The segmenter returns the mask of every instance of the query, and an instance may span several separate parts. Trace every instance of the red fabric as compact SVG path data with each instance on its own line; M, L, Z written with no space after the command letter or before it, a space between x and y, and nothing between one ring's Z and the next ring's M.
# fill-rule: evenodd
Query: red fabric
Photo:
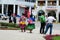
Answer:
M23 24L19 24L20 29L21 28L25 28L26 26L26 24L22 25Z
M32 24L33 21L30 19L28 19L28 23L31 24Z
M28 10L28 14L27 15L29 19L30 16L30 12Z

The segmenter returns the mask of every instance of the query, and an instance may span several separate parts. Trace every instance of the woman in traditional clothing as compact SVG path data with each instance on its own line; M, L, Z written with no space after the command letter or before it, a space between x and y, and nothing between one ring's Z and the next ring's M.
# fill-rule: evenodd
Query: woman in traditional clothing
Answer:
M35 24L33 20L33 17L29 17L31 18L28 18L28 28L30 31L31 34L32 32L32 30L35 29Z
M25 32L26 22L25 24L26 18L25 16L21 16L20 20L19 21L19 27L21 28L21 32L25 31L23 32Z

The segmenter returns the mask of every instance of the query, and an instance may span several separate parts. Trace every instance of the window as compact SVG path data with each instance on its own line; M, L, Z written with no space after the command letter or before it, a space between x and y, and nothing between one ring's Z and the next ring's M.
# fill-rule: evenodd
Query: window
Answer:
M24 0L27 2L36 2L36 0Z
M38 1L38 6L45 6L45 1Z
M15 0L18 1L26 1L24 0Z
M53 0L55 1L48 1L48 6L56 6L56 2L58 1Z
M2 4L0 4L0 13L2 13Z
M59 4L60 6L60 2L59 0Z
M26 2L30 2L30 0L25 0Z
M31 2L36 2L36 0L31 0Z

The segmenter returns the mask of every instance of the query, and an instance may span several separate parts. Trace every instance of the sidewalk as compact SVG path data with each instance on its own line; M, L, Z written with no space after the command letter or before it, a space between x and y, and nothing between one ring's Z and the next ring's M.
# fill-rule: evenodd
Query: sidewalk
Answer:
M34 28L33 33L29 33L28 29L26 32L22 32L19 30L0 30L0 40L46 40L44 39L42 34L39 34L38 30L36 28L35 30Z
M28 29L26 32L21 32L21 30L0 30L0 40L46 40L42 37L45 35L39 33L40 25L40 24L41 23L37 22L35 23L36 27L33 31L33 33L29 33ZM54 24L53 30L53 34L60 34L60 24ZM49 34L49 33L50 32L46 33ZM58 29L58 27L59 27L59 28Z
M0 40L45 40L43 37L43 35L39 33L39 27L37 27L39 25L36 25L36 28L33 30L33 33L29 33L28 29L26 32L21 32L21 30L0 30ZM8 24L8 20L2 20L4 21L0 20L0 22L7 22ZM16 20L18 21L20 19ZM17 23L18 23L19 22L17 22Z

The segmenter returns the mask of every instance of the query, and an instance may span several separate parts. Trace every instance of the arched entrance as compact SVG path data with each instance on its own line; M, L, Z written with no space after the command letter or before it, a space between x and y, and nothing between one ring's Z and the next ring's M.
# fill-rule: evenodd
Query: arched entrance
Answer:
M48 14L49 17L50 15L55 17L56 19L56 12L52 10L53 11L49 11Z
M59 14L59 23L60 21L60 12Z
M38 12L38 16L41 16L41 14L45 14L46 13L42 10L39 10Z
M40 20L39 16L41 16L41 14L45 14L46 13L42 10L39 10L38 13L38 20Z

